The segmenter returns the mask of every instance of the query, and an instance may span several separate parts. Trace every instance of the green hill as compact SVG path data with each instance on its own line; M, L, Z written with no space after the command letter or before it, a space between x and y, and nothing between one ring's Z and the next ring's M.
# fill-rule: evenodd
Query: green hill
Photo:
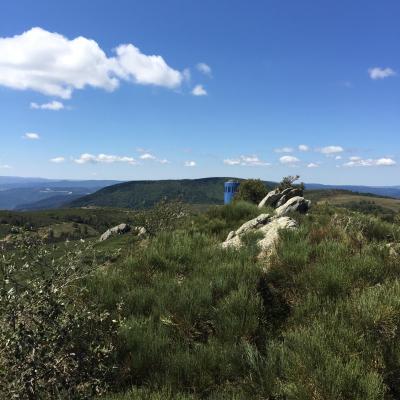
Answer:
M191 204L207 204L214 205L223 203L223 194L224 182L233 178L221 177L212 178L173 180L137 181L128 182L115 185L104 188L92 194L85 196L70 203L71 207L85 207L90 206L113 207L139 209L150 208L159 201L166 198L170 200L180 198L183 202Z

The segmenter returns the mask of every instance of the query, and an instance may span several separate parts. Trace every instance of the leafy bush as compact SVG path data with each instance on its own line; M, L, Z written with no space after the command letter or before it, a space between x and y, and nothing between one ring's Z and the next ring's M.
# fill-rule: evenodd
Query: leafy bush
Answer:
M163 200L159 202L151 209L139 212L136 216L136 224L145 228L147 233L153 236L164 231L171 231L176 229L188 212L184 204L180 200L171 201Z
M112 376L114 341L117 324L112 322L107 311L98 311L85 297L85 288L81 283L93 269L82 261L83 251L74 249L58 260L49 262L47 252L39 243L32 243L33 248L19 248L19 258L4 254L0 260L1 282L0 291L0 398L42 399L67 398L89 398L105 391ZM36 251L32 258L32 250Z
M268 191L267 187L265 185L261 180L257 179L249 179L241 182L238 191L235 195L234 200L237 201L244 201L257 204L267 195Z

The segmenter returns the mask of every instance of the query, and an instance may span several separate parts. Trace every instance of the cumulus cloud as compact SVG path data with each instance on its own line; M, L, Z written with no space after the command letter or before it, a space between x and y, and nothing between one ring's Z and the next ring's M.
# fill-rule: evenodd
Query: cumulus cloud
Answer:
M311 162L311 164L310 162L307 166L307 168L318 168L319 166L319 164Z
M51 96L55 96L66 99L70 98L74 90L82 89L88 86L113 91L119 86L120 80L125 80L144 85L155 85L170 88L179 87L184 77L182 73L170 67L160 55L145 55L132 44L121 44L115 50L115 56L109 58L95 41L81 36L71 40L57 33L52 33L36 26L17 36L0 38L0 85L19 90L33 90Z
M139 158L143 160L155 160L156 158L153 154L149 153L143 153Z
M95 155L88 153L82 153L78 159L74 159L75 163L80 164L85 164L90 163L95 164L102 163L106 164L117 163L126 163L132 165L138 164L134 158L126 156L122 156L102 154Z
M355 157L350 157L348 162L344 163L343 166L348 167L363 167L384 166L392 166L396 165L396 161L391 158L368 159L364 159L360 157L357 157L353 156Z
M308 145L302 144L298 146L298 150L304 152L308 152L310 149Z
M185 167L195 167L197 165L195 161L185 161L184 164Z
M288 165L293 165L299 162L300 161L297 157L291 156L281 156L279 160L281 164Z
M202 63L198 63L196 67L198 71L204 74L204 75L211 76L212 72L211 67L205 63L201 62Z
M165 159L160 159L148 151L141 149L136 150L141 153L144 153L139 156L140 159L146 161L154 161L162 164L166 164L170 163L169 160Z
M207 92L203 86L203 85L198 84L200 85L197 85L193 88L192 93L195 96L206 96L207 94Z
M370 68L368 71L370 78L374 80L383 79L397 75L396 74L396 72L391 68L387 68L373 67L375 68Z
M61 163L65 162L65 158L63 157L54 157L56 158L52 158L51 157L50 162L55 163Z
M244 166L266 166L271 164L261 160L258 156L254 155L247 156L243 155L242 155L238 158L232 159L227 159L223 160L224 164L233 166L237 165Z
M38 140L40 139L40 135L36 133L28 132L23 135L24 140L25 139L32 140Z
M277 153L291 153L295 150L291 147L283 147L281 148L277 148L273 150Z
M30 108L33 109L50 110L54 111L58 111L64 109L64 104L58 101L52 101L52 102L41 104L39 104L35 102L31 102L30 104Z
M318 149L319 152L325 155L334 155L338 153L341 153L345 150L342 148L344 147L331 145L332 146L328 146Z
M174 88L179 87L183 79L183 75L180 71L175 70L168 66L163 57L155 55L146 55L140 52L138 48L131 44L125 44L117 47L116 52L117 56L116 60L117 66L115 70L118 76L124 79L132 81L139 84L148 85L155 85L170 88Z

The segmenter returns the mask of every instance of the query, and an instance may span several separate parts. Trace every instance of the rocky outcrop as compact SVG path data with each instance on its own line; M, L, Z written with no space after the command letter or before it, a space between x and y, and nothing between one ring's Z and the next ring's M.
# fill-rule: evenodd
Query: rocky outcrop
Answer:
M136 233L136 234L138 237L142 237L147 235L147 230L143 227L137 226L131 229Z
M301 188L293 187L288 188L281 191L277 188L269 192L265 198L259 203L258 207L261 208L265 206L270 206L276 208L280 207L293 197L303 196L303 191Z
M240 228L235 231L231 231L228 235L227 239L222 245L222 247L240 247L241 243L241 236L252 231L254 231L267 224L271 220L271 216L268 214L262 214L257 217L243 224Z
M101 235L99 241L103 241L108 239L113 236L128 233L131 229L131 227L127 224L123 223L121 224L109 229Z
M263 233L264 237L258 241L258 245L261 251L260 256L265 256L269 255L274 248L278 241L279 237L280 230L293 229L297 228L297 224L296 221L288 217L280 217L275 219L274 219L268 224L260 229L259 231Z
M230 232L226 240L221 244L222 248L234 248L239 249L242 245L242 236L251 232L256 232L262 234L262 237L257 243L260 249L260 256L268 255L274 248L279 238L279 232L283 229L294 229L297 225L296 221L288 217L272 217L268 214L261 214L260 216L243 224L238 230Z
M257 208L261 208L265 206L270 206L274 207L281 197L281 192L277 189L270 191L259 204Z
M289 200L294 197L301 196L303 196L303 191L299 188L287 188L289 189L285 189L282 193L281 192L282 196L278 201L276 204L276 208L278 208L283 205Z
M296 196L288 200L287 202L276 209L275 212L278 217L286 215L291 212L295 212L306 213L309 209L311 205L311 201L307 200L300 196Z

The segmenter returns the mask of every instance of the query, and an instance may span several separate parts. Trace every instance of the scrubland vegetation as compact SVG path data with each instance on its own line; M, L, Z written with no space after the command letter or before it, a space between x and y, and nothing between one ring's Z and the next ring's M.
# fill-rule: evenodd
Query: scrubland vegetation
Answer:
M400 242L400 224L383 220L379 215L369 215L327 205L314 206L307 216L293 215L299 222L298 230L283 232L275 254L267 259L259 259L255 235L248 235L241 250L222 250L219 245L231 230L268 209L260 209L249 203L240 201L228 206L215 206L202 213L188 213L173 224L161 222L171 214L162 208L149 211L147 221L154 228L144 240L131 235L116 237L102 244L93 241L50 244L25 241L12 251L3 251L0 262L2 281L0 289L0 398L41 399L71 399L104 398L110 400L155 399L332 399L398 399L400 395L400 259L394 244Z

